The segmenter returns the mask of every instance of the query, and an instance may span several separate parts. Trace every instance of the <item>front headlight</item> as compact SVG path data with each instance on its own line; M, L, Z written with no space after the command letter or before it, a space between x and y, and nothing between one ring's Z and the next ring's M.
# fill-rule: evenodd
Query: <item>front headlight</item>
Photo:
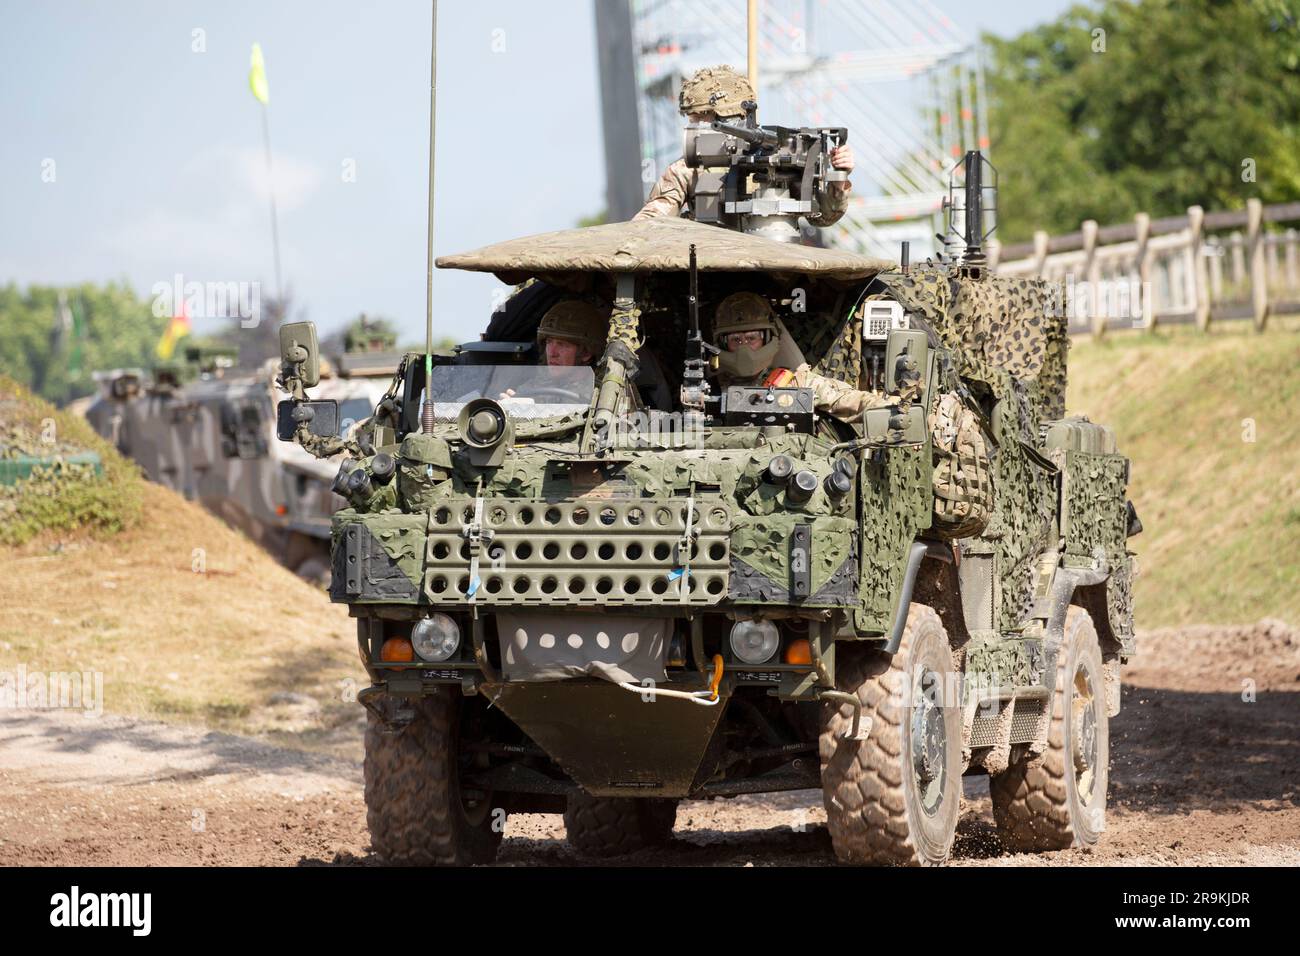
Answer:
M767 662L773 657L777 650L779 642L779 635L777 627L772 621L745 620L736 622L731 630L730 641L732 650L736 657L746 664L755 665Z
M459 647L460 635L458 626L450 616L442 613L435 613L416 622L412 630L411 641L415 653L423 660L430 662L442 662L451 658Z

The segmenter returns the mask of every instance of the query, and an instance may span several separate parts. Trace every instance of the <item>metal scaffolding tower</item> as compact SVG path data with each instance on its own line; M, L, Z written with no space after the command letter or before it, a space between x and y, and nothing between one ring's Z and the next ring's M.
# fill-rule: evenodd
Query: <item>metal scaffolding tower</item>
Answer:
M848 127L856 158L850 209L837 225L821 232L825 243L881 256L896 256L900 240L912 241L914 254L942 248L934 234L946 232L940 208L948 192L948 172L969 148L989 153L981 63L974 42L928 0L759 0L759 122L784 125L839 125ZM647 193L660 171L681 154L682 126L675 99L682 80L697 68L727 62L743 73L746 65L746 0L595 0L598 26L616 18L623 3L630 4L631 62L602 56L602 86L607 102L627 102L626 83L634 84L641 165L632 169L626 161L607 171L611 194ZM609 218L628 218L624 203L611 200ZM614 133L623 144L631 140L629 129Z

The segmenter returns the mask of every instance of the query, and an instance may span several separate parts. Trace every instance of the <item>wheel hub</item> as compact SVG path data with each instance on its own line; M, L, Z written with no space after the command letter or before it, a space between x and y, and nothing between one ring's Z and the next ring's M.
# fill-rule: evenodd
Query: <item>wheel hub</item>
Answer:
M1097 726L1095 712L1092 707L1088 707L1083 713L1079 723L1078 740L1076 747L1076 766L1081 773L1093 768L1095 762Z
M1082 664L1075 672L1070 703L1072 723L1071 744L1075 783L1081 799L1086 802L1091 800L1099 769L1100 727L1099 704L1091 672Z
M917 682L911 722L911 758L914 772L919 786L921 802L927 812L933 812L942 801L946 748L945 724L942 709L926 688L937 688L938 677L927 670Z

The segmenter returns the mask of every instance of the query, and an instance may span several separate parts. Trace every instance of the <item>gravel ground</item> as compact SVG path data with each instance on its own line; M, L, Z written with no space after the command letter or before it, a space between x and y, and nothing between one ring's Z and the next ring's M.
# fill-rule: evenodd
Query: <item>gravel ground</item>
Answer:
M283 748L246 738L106 715L92 720L68 713L0 711L0 865L364 865L370 863L356 738L333 756ZM1294 630L1272 620L1251 627L1152 632L1141 637L1142 656L1126 671L1122 713L1112 721L1109 828L1098 848L1030 856L1005 853L996 837L985 779L965 779L965 806L953 855L954 865L1300 865L1300 643ZM766 866L834 863L818 790L683 803L672 844L606 865ZM586 865L564 842L560 816L521 815L510 818L498 865Z

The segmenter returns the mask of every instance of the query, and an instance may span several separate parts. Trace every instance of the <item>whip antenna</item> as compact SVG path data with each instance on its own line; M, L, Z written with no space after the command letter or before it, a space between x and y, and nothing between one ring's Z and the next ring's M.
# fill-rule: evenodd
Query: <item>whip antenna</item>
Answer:
M428 161L429 175L428 192L426 316L425 385L424 401L421 411L421 430L425 433L433 433L435 417L430 387L431 383L433 340L433 305L435 177L436 89L437 14L437 0L432 0L432 28L430 82L429 138Z

